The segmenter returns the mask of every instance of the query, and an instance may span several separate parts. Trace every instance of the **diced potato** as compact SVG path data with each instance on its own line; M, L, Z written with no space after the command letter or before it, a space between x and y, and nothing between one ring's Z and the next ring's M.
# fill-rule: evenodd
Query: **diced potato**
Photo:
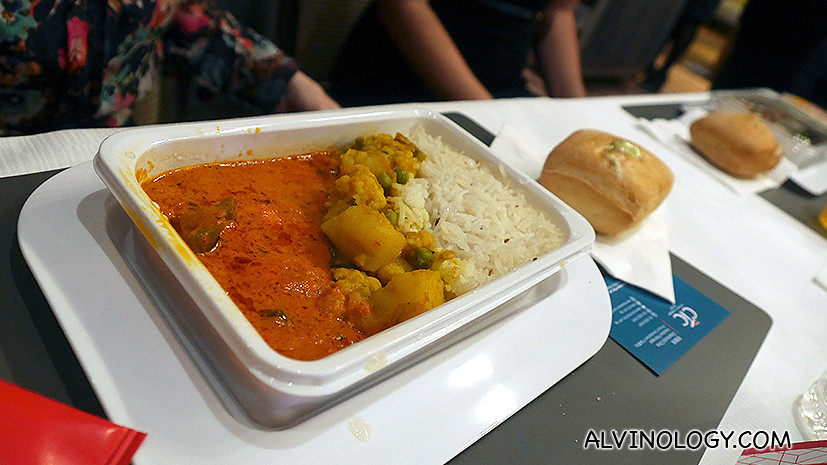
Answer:
M387 284L392 278L394 276L398 274L411 271L412 269L411 265L401 256L399 256L391 262L376 271L376 276L383 284Z
M391 170L391 166L388 155L374 148L371 150L370 148L366 150L359 150L351 149L341 156L341 169L343 174L352 174L355 165L363 165L369 168L369 169L374 176L378 176L381 173Z
M339 215L322 223L322 229L341 254L344 259L356 265L361 269L370 272L374 272L394 260L401 252L407 242L404 235L396 230L386 217L381 212L365 206L353 205Z
M371 307L371 313L370 317L355 323L359 329L369 334L373 334L391 326L425 312L445 302L444 291L444 285L438 272L430 270L416 270L395 275L386 286L372 293L369 300Z

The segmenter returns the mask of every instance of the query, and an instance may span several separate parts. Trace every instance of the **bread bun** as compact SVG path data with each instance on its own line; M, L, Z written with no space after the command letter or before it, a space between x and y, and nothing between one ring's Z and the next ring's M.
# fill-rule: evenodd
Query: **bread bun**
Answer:
M585 129L576 131L551 151L538 181L553 193L585 217L597 232L608 235L617 234L638 224L662 202L673 186L673 174L663 162L647 150L623 138L597 130Z
M713 112L691 124L690 133L692 144L712 163L733 176L745 178L750 178L770 170L780 162L783 152L771 130L758 116L752 113L722 110Z

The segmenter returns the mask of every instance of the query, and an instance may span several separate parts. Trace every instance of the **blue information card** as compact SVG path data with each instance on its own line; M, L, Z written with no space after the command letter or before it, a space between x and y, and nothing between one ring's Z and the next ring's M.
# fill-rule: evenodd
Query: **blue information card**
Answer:
M725 319L729 316L730 312L677 277L673 276L676 303L672 304L661 298L604 274L613 309L613 323L609 336L657 374L661 374Z

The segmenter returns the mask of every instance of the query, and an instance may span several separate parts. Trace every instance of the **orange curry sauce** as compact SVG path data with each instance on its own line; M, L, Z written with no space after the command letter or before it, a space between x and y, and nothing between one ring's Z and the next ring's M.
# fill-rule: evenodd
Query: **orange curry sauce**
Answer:
M343 298L334 287L329 264L330 254L327 240L320 227L329 187L333 182L338 163L329 151L316 153L263 160L200 165L167 172L143 184L144 189L175 226L181 216L204 206L227 205L227 199L234 199L232 220L220 223L221 231L214 246L197 255L270 346L279 353L297 360L317 360L365 337L336 316Z

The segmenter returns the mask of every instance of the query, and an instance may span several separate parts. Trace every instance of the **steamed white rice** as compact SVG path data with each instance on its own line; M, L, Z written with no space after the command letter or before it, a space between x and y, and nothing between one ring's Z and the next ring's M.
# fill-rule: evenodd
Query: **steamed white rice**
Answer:
M411 180L403 188L395 189L397 196L390 199L399 217L398 224L406 231L425 229L433 234L437 247L455 251L462 263L457 281L451 285L451 291L458 295L496 278L562 245L564 240L561 230L539 209L530 203L523 193L510 187L502 167L496 175L486 166L455 150L418 127L408 137L429 157L421 163L418 177Z

